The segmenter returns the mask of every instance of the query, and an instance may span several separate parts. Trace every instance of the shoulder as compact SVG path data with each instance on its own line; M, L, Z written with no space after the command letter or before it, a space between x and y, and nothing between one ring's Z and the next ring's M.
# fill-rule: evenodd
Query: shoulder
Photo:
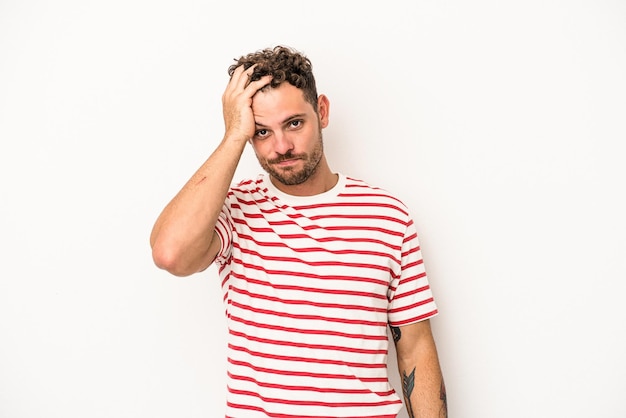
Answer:
M383 188L375 186L363 180L348 176L345 176L346 182L343 195L344 197L356 200L368 201L395 208L408 216L409 212L408 208L402 200L392 193Z
M232 208L239 208L246 207L250 208L255 206L264 207L267 205L273 206L275 199L267 188L267 184L262 173L255 178L245 178L237 183L233 183L230 187L226 199L226 204Z
M264 176L260 175L255 178L245 178L236 183L233 183L230 187L230 194L243 195L247 195L254 194L262 192L266 189L263 184L263 177Z

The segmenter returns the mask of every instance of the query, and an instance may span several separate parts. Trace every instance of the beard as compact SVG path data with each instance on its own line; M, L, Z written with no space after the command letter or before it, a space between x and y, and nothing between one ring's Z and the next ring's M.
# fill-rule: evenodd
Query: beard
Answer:
M310 154L306 153L294 154L290 151L275 158L270 160L262 160L257 156L259 163L266 172L282 184L288 186L298 185L303 183L307 180L316 172L323 155L323 141L321 132L320 131L318 140L314 148ZM286 167L282 169L275 169L273 165L283 161L296 158L304 161L303 169L297 170L293 167Z

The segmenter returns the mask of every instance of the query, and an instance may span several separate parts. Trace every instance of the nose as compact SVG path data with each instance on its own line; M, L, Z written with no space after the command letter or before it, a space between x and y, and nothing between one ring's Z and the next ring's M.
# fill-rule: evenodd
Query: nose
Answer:
M294 146L293 142L288 135L283 132L278 132L274 134L274 151L279 154L283 155L288 152L293 150Z

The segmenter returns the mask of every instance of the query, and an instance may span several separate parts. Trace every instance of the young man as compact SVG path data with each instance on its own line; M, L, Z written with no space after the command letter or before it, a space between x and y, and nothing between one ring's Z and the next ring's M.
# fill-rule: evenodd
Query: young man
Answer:
M331 170L323 153L322 130L329 124L329 98L318 95L310 61L303 54L280 45L241 57L229 70L230 80L222 97L225 133L221 143L161 213L152 230L151 243L155 265L181 277L202 271L215 261L221 276L229 333L227 417L348 417L395 418L403 403L389 383L386 364L388 348L387 325L391 330L396 346L404 399L410 417L447 417L445 388L429 321L437 312L425 272L414 224L405 206L387 192ZM246 143L250 143L266 174L230 185Z

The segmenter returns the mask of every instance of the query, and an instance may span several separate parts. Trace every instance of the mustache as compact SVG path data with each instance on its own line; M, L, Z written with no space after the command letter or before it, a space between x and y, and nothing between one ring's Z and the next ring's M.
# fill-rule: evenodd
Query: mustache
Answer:
M290 151L286 152L288 153L282 154L281 154L277 157L273 159L267 160L268 163L273 164L279 163L287 160L298 159L303 159L305 156L305 154L294 154Z

